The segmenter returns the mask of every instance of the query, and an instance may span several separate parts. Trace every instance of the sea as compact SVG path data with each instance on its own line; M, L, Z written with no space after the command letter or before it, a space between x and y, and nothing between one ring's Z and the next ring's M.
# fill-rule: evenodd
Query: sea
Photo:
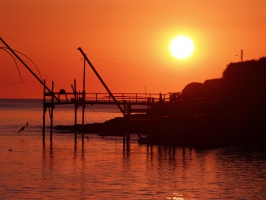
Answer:
M20 99L0 99L0 199L126 199L130 200L141 199L187 200L202 199L266 199L266 149L234 146L222 148L200 149L188 147L173 146L139 145L136 136L132 135L129 145L124 145L123 140L120 136L103 136L95 134L85 134L84 141L79 133L76 141L73 133L58 131L53 131L53 138L50 142L50 126L49 109L46 113L46 132L44 141L42 134L43 113L42 100ZM91 105L87 105L85 112L85 123L103 122L121 115L116 107ZM74 108L72 104L67 106L56 106L54 110L54 125L74 125ZM78 123L81 119L81 111L78 111ZM19 132L24 125L24 130Z

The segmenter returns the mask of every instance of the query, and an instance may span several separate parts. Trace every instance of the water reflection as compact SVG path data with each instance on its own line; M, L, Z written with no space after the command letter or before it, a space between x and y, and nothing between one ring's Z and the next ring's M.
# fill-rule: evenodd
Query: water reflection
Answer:
M175 193L173 193L166 197L167 200L185 200L185 197L184 199L182 194Z
M46 143L44 141L43 143L42 158L42 168L44 169L48 166L50 167L48 168L53 168L53 157L54 159L53 152L53 145L51 142L48 147L46 147Z
M73 188L79 193L79 198L88 198L88 194L98 198L103 198L107 196L118 199L126 197L130 199L197 199L238 198L255 197L258 199L265 195L265 173L266 163L265 152L251 151L244 151L236 148L208 149L201 149L185 148L173 146L166 146L138 145L135 141L131 142L130 147L125 148L122 138L116 139L99 138L95 137L88 140L73 142L73 140L68 140L61 143L57 141L50 145L44 146L42 156L42 161L43 179L46 180L64 181L61 187L70 189ZM53 188L57 186L49 184Z
M194 149L170 146L154 146L138 145L137 141L131 136L130 147L123 146L123 139L119 137L110 137L102 138L96 135L89 135L89 140L85 139L83 145L79 136L75 144L73 135L60 133L54 134L52 146L47 136L47 144L42 144L41 120L35 128L18 135L16 131L20 124L25 122L25 109L21 111L14 110L10 112L3 111L2 128L0 134L0 199L124 199L132 200L137 199L265 199L266 193L266 150L246 149L235 147L216 149ZM15 123L15 114L23 117Z
M78 142L77 137L75 137L74 144L74 159L78 158L77 157L78 151ZM85 139L83 140L81 140L81 156L84 160L85 151L84 146L85 148ZM86 137L87 143L89 141L89 137Z
M49 166L49 168L51 168L53 167L55 156L57 160L59 156L60 157L68 156L69 155L65 155L69 153L69 151L64 152L64 147L62 148L58 146L60 145L54 145L54 142L49 142L49 144L47 144L44 142L43 141L42 149L42 153L43 167ZM73 143L73 160L79 159L79 157L84 165L85 161L85 150L86 144L85 146L85 141L80 140L80 142L77 141L79 140L75 140ZM58 147L53 147L56 146Z

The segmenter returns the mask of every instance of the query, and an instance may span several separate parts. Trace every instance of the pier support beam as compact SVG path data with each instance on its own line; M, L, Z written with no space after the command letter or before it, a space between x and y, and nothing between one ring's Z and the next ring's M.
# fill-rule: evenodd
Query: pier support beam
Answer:
M85 113L85 109L86 105L85 101L86 97L85 99L86 94L85 89L86 78L85 74L86 70L86 61L84 57L84 63L83 78L83 85L82 100L82 144L84 144L84 125Z
M51 105L49 109L50 113L50 142L52 145L53 133L53 118L54 104L54 95L52 95L51 100ZM54 83L52 80L52 94L54 94Z
M74 89L73 93L74 91L74 124L75 140L75 145L77 141L77 117L78 101L77 95L76 84L76 80L74 80L74 86L73 91Z
M46 120L45 117L46 119L46 107L47 106L43 105L43 123L42 132L43 144L45 144L45 133L46 129L45 131L46 122L45 124Z
M45 95L46 89L45 85L46 83L44 79L44 83L43 98L43 125L42 130L43 144L45 147L45 128L46 114L46 108Z

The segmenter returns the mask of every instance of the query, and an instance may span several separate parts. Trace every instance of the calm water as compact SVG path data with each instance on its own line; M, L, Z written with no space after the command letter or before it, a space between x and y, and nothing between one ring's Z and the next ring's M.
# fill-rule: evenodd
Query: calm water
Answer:
M0 199L179 199L266 199L266 150L255 150L232 147L216 149L198 149L165 147L138 145L134 136L129 149L124 149L121 137L102 137L95 135L88 135L82 145L80 137L75 145L73 134L54 133L53 144L50 144L48 131L45 145L43 145L41 132L42 120L42 105L40 101L0 100ZM120 115L116 109L103 107L87 106L86 122L100 122ZM73 124L73 107L64 108L55 108L55 124ZM16 133L28 121L29 125L21 134Z

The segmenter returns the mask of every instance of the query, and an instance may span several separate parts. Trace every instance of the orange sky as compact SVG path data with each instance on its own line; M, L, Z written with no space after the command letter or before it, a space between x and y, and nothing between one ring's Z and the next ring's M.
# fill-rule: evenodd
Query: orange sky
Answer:
M257 59L266 55L266 23L266 0L222 0L218 1L208 0L197 1L193 0L126 0L93 1L85 0L49 0L45 1L27 0L0 1L0 35L12 48L21 52L29 57L38 67L42 75L49 84L54 80L56 90L63 88L70 92L72 81L76 78L81 91L83 66L82 56L77 50L78 46L83 49L112 92L146 92L164 93L181 91L185 85L191 82L202 82L207 79L222 77L222 73L228 63L239 61L240 50L244 49L244 60ZM22 84L15 64L11 57L4 51L0 49L0 98L42 98L43 89L20 63L19 67L23 80ZM169 53L169 43L176 36L181 34L187 35L194 41L195 47L194 55L185 60L178 60ZM101 92L105 91L87 66L87 92ZM22 56L32 69L36 71L34 66L26 58Z

